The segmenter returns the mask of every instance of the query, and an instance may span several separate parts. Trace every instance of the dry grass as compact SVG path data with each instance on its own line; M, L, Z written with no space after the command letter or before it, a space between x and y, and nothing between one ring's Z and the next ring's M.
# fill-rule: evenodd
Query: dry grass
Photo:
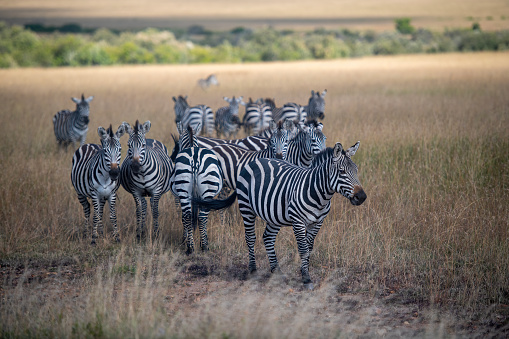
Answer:
M70 18L87 26L93 26L99 22L106 27L115 27L119 25L137 27L142 23L147 27L155 25L187 27L196 24L221 29L233 25L248 27L261 24L287 28L335 27L339 26L354 29L394 30L394 17L411 17L415 26L441 30L447 27L470 27L473 20L480 22L483 29L507 29L509 25L509 8L504 0L488 0L484 1L464 0L441 1L437 0L415 0L403 6L400 0L375 1L369 0L315 1L312 6L306 1L275 1L263 0L255 2L251 1L216 1L212 7L208 1L196 0L182 2L155 0L141 2L137 1L109 1L91 0L85 3L60 0L42 1L30 0L21 0L15 1L1 0L0 7L5 19L25 18L33 21L44 22L48 20L58 22L69 22ZM117 20L129 19L124 24ZM326 21L333 18L338 21ZM100 20L107 17L109 21Z
M368 335L399 334L446 335L453 323L441 313L449 309L488 331L507 331L509 292L508 164L509 156L509 59L507 53L489 53L340 60L336 61L235 65L216 65L0 70L0 150L2 157L0 164L0 257L2 265L0 326L4 336L73 336L277 337L342 336L365 331ZM369 197L363 206L353 208L344 197L334 197L332 210L318 236L310 271L319 288L312 294L300 290L299 260L292 230L283 229L275 246L289 281L282 284L263 274L259 280L247 279L247 254L240 216L235 210L224 227L213 212L209 225L210 253L185 257L179 245L182 229L170 195L164 197L160 206L162 239L158 243L135 245L135 216L133 199L120 189L118 208L121 246L107 239L95 248L75 236L83 215L70 182L71 153L57 152L50 119L58 110L73 107L70 96L93 95L88 142L98 142L96 127L138 120L153 122L149 136L161 140L171 149L170 133L175 133L172 95L187 94L191 104L205 103L216 109L224 104L222 96L275 97L279 104L287 101L306 102L311 89L320 91L327 88L325 128L329 147L338 140L348 147L360 139L361 146L355 157L361 181ZM214 71L222 85L205 92L196 85L196 81ZM267 272L269 266L260 240L256 247L260 272ZM408 327L385 327L396 319L409 323ZM396 317L400 310L414 314L404 321ZM456 330L465 333L473 329L464 321Z

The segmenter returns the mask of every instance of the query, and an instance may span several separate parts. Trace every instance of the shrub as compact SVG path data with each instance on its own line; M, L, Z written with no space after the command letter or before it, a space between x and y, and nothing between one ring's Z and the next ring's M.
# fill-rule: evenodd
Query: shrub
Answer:
M397 18L399 19L395 19L396 30L402 34L412 34L415 30L415 28L410 24L411 20L410 18Z

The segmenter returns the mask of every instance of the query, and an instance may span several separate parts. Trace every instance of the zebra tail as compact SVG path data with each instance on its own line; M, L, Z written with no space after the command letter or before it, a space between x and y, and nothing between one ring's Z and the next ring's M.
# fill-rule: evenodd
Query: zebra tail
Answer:
M236 191L234 191L230 196L225 199L219 200L221 199L203 199L203 200L198 197L196 198L193 197L193 205L196 205L205 210L218 210L226 208L230 206L235 202L237 195Z

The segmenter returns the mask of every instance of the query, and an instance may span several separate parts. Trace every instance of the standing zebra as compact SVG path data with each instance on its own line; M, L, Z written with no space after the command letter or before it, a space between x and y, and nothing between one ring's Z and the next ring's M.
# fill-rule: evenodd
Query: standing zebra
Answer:
M246 134L258 134L263 130L269 127L269 124L272 119L272 111L270 106L265 103L263 99L259 99L253 102L251 97L246 105L246 112L243 118L243 124Z
M226 144L218 145L212 148L220 162L226 186L235 191L238 175L244 166L251 161L258 158L271 158L286 159L286 156L288 144L288 130L291 122L287 121L283 124L277 124L273 121L271 121L271 126L272 132L269 145L266 149L258 151L251 151L237 145L231 144Z
M228 199L222 200L212 200L221 190L223 186L223 178L219 162L214 152L207 149L196 147L182 149L175 158L175 169L171 181L171 189L173 194L179 198L182 212L182 220L184 232L184 239L187 245L187 254L191 254L194 250L193 230L196 229L196 224L199 223L201 246L202 251L208 250L207 222L210 209L219 209L228 207L235 201L236 197L235 191ZM203 202L209 201L208 209L203 206L199 208L195 200L199 200Z
M211 85L219 86L219 83L215 74L211 74L205 79L199 79L198 81L198 85L204 90L208 89Z
M145 135L149 132L151 125L150 121L146 121L142 126L137 119L133 129L127 122L123 123L129 136L128 145L128 152L126 157L122 164L120 181L123 188L128 192L132 194L136 205L137 229L137 238L140 239L145 235L145 220L147 207L147 203L145 197L149 196L152 210L154 236L158 236L158 217L159 215L158 206L161 195L170 190L170 180L174 167L166 147L159 141L151 139L146 139Z
M239 113L239 104L246 105L243 101L243 97L236 98L233 95L233 98L224 97L223 99L229 103L229 106L224 107L220 107L216 112L215 123L215 128L219 139L223 133L228 139L236 136L239 128L242 125L238 115Z
M78 196L79 201L83 207L85 218L85 228L84 233L86 234L88 230L90 211L90 205L88 198L92 200L94 210L92 240L91 244L95 245L98 234L98 227L101 233L103 233L102 217L104 205L107 199L110 209L110 219L113 226L113 235L116 241L120 241L118 233L115 203L116 203L116 193L120 185L118 178L120 171L119 167L121 156L121 145L119 139L125 132L124 125L120 126L114 135L111 124L107 131L102 127L98 127L98 133L101 139L101 146L94 144L85 144L76 150L73 157L72 162L71 180Z
M298 104L294 103L287 103L282 107L276 107L272 109L272 114L274 121L278 122L284 120L291 120L295 121L303 127L307 119L307 114L303 107Z
M319 123L316 127L314 125L306 126L289 142L287 156L286 160L295 165L306 168L310 166L314 156L322 151L326 148L326 138L322 131L323 124Z
M89 115L89 103L93 100L93 95L85 99L82 93L81 100L73 97L72 101L76 103L76 110L72 112L66 109L58 112L53 118L54 131L56 139L60 146L66 148L71 142L73 145L73 149L75 149L75 143L79 140L81 146L85 144L86 136L88 131Z
M189 126L196 130L196 134L202 133L208 136L212 135L214 128L214 115L212 109L206 105L198 105L191 107L190 106L187 101L187 96L184 97L180 95L178 98L173 97L173 101L175 102L174 108L177 122L181 121L185 130Z
M318 119L323 120L325 116L325 96L327 91L326 89L320 93L311 91L311 96L308 102L308 106L304 106L304 110L306 111L307 115L307 121L315 121Z
M260 217L267 223L263 237L264 242L272 272L280 270L274 248L275 239L281 227L286 226L292 226L296 238L301 259L301 270L303 282L309 289L313 288L309 273L309 255L313 248L315 238L321 226L331 207L330 200L336 192L348 198L353 205L360 205L366 200L366 195L358 179L357 172L357 167L351 159L361 143L357 143L345 151L340 143L336 143L335 148L327 150L327 160L317 167L309 169L304 169L276 159L257 159L246 165L239 175L237 183L237 194L240 211L244 221L246 242L249 250L249 268L251 272L256 271L256 266L254 252L254 244L256 237L254 228L256 216Z

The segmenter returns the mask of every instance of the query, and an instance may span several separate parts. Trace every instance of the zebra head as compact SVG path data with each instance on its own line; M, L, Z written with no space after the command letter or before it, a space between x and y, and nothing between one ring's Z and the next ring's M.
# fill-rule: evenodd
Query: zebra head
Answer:
M125 131L125 127L122 123L118 128L116 133L113 132L111 123L109 127L106 131L103 127L98 127L98 133L101 139L101 143L103 151L104 162L107 168L109 168L109 174L112 181L116 181L120 173L121 147L120 140L119 142L120 137L124 135Z
M95 97L91 96L85 99L83 93L80 99L73 97L72 96L71 100L76 103L76 112L81 116L87 117L85 122L88 124L89 108L89 104L92 100Z
M312 90L308 105L308 119L314 120L314 119L318 118L322 120L324 119L325 105L325 99L324 99L327 92L327 90L325 90L321 93L316 92L316 93Z
M289 131L293 122L289 121L281 122L277 123L273 121L275 120L271 120L270 125L271 135L269 141L269 146L274 157L278 159L286 160L287 156L289 136Z
M175 122L177 123L181 121L184 118L185 112L189 107L189 105L187 101L187 96L183 97L182 95L179 95L178 98L172 97L173 101L175 102L174 106L175 116Z
M357 173L358 169L356 164L350 159L356 152L360 144L359 140L356 144L345 151L340 142L336 143L333 149L332 162L332 167L329 173L329 179L335 192L337 192L348 198L353 205L361 205L367 197L359 181Z
M319 123L315 126L310 126L309 129L309 133L311 137L312 151L314 155L315 155L325 150L326 146L326 137L322 131L323 127L323 123Z
M146 139L145 134L149 132L151 126L151 122L147 120L144 124L140 124L138 120L137 120L133 128L126 122L123 123L129 135L128 146L128 157L131 158L131 168L134 173L138 174L141 168L145 161L146 151Z
M177 122L177 127L179 134L179 139L177 144L176 145L178 144L179 149L176 151L179 152L181 150L192 147L197 147L198 145L198 140L196 135L196 131L200 129L201 125L201 123L197 124L193 130L193 127L189 125L186 130L185 128L184 128L182 123L180 121L178 124Z

